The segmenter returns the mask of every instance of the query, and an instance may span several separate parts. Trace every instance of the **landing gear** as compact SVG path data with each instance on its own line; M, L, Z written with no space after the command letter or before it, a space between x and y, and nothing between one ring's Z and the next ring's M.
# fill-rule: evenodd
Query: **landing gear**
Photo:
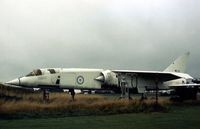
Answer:
M75 99L75 93L74 89L69 89L70 95L71 93L72 101L76 100Z
M121 89L121 95L119 99L123 99L128 98L128 100L132 100L131 96L130 98L130 93L129 88L127 84L125 76L124 78L123 76L120 80L119 78L120 82L119 80L119 85Z
M43 101L44 103L48 103L49 101L49 90L47 89L43 89Z

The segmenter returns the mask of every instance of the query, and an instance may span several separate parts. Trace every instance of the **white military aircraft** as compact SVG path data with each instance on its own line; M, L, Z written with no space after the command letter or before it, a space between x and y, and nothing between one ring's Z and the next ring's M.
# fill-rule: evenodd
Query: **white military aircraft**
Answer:
M189 75L185 73L186 68L186 64L190 53L188 52L182 56L177 59L163 71L147 71L125 70L115 70L93 69L67 68L52 68L36 69L31 72L25 76L17 78L13 80L6 82L5 84L27 88L31 88L52 89L56 88L63 89L69 89L73 96L74 94L74 89L87 89L91 90L113 87L117 87L121 88L123 98L127 92L129 96L129 88L137 88L138 93L145 93L145 91L149 89L156 90L160 90L175 89L179 95L183 98L187 93L191 97L196 96L197 91L200 84L193 82L194 78Z

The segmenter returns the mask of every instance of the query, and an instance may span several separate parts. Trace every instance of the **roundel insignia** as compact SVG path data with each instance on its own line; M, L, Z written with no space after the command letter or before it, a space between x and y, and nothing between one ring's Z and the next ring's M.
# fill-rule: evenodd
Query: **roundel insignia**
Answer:
M84 79L83 76L78 76L77 79L77 83L80 85L84 83Z

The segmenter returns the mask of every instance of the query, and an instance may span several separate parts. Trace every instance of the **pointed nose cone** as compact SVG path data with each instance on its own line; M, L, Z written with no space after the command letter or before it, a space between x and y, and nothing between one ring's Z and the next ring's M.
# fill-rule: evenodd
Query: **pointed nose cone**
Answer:
M16 79L6 82L6 84L15 85L19 85L19 79Z
M105 81L104 76L100 76L96 78L95 79L95 80L103 82Z

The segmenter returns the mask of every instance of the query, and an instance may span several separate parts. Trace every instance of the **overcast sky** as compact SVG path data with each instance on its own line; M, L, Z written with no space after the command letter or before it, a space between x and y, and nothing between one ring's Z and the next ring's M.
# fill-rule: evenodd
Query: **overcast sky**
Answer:
M26 74L36 68L54 67L73 68L92 68L115 69L150 70L163 70L175 59L188 51L192 52L189 62L187 72L193 76L200 77L200 13L200 0L0 0L0 73L0 81L6 81Z

